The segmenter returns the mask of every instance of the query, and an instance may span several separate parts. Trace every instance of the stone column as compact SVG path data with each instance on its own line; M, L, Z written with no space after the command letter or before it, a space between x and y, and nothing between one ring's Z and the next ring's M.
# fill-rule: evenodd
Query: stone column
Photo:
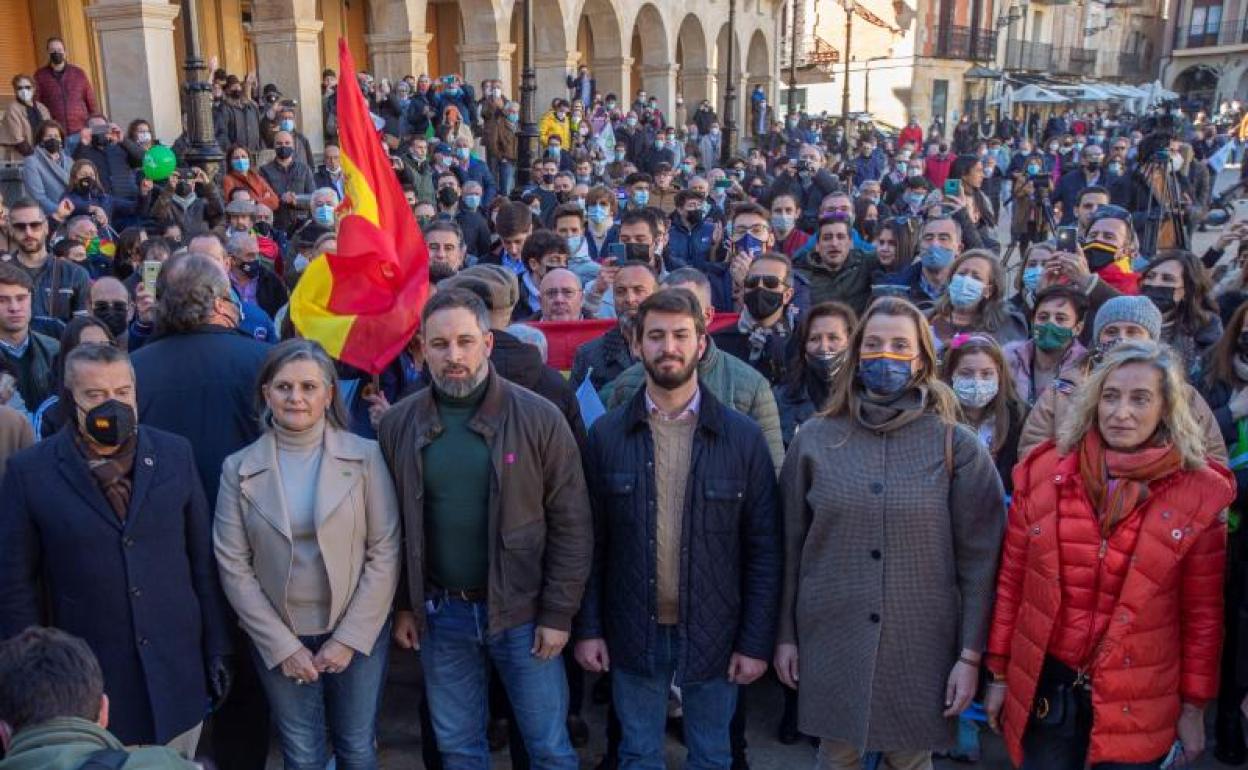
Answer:
M494 44L465 44L455 46L461 58L463 80L477 88L484 79L496 79L502 82L503 93L512 100L519 102L519 84L512 82L512 59L517 47L514 43Z
M182 75L181 64L176 58L173 35L173 21L181 9L167 0L98 0L84 10L99 37L106 101L112 121L123 126L137 117L150 120L154 135L168 146L182 133L179 87Z
M393 83L407 75L417 76L428 71L428 53L432 35L428 33L410 33L405 31L373 33L365 36L371 60L371 70L377 78L388 77Z
M698 69L686 69L683 74L683 96L687 110L693 114L702 100L709 98L714 106L716 82L716 73L707 67Z
M268 18L255 20L252 25L251 36L257 50L259 83L276 83L285 98L298 100L298 125L315 150L321 149L324 142L322 102L320 87L320 42L319 37L323 24L313 16L295 16L284 18ZM356 68L367 68L367 62L356 62ZM334 61L328 65L338 70L338 62Z
M658 101L659 108L670 121L674 115L677 66L673 65L648 65L641 68L642 87ZM688 105L687 96L684 104Z
M569 95L566 80L568 73L576 71L579 53L574 51L570 53L554 54L537 54L534 58L537 88L536 99L537 112L539 116L548 110L552 100L558 97L567 99Z
M605 95L612 93L616 94L619 103L624 111L628 109L632 102L631 70L633 61L631 57L592 59L591 71L597 82L597 89Z

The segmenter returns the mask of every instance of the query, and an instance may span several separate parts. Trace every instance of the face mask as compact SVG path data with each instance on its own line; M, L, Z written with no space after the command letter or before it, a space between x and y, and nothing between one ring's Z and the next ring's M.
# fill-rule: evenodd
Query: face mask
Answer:
M1049 153L1057 153L1058 149L1059 149L1059 145L1055 144L1049 144L1048 149Z
M280 122L280 130L287 132L293 132L295 128L295 124L293 120L285 119Z
M463 161L468 161L470 158L470 148L464 147L457 147L455 150L455 154L457 158Z
M61 139L54 137L44 139L40 146L49 154L54 155L60 152L62 146Z
M713 137L720 136L720 129L717 127L712 127L708 133Z
M79 193L85 195L91 192L94 185L93 181L87 177L78 181L76 188Z
M862 356L859 366L859 380L869 392L887 397L898 394L909 384L913 376L911 368L912 358L904 358L892 353L879 353Z
M136 132L136 141L140 144L147 144L151 142L152 136L150 132L143 131L145 132Z
M174 190L174 194L179 197L184 198L188 197L192 191L192 185L188 182L184 181L180 181L175 184Z
M26 87L17 89L16 93L19 99L26 103L32 102L33 94L33 89Z
M1032 333L1032 337L1037 349L1046 352L1051 352L1063 349L1073 340L1074 333L1072 329L1052 323L1042 323L1036 325Z
M566 240L569 250L573 255L579 252L584 243L584 235L577 235L569 236Z
M860 233L867 241L873 241L878 231L879 221L876 219L863 220L856 224Z
M756 257L763 252L763 242L748 232L746 234L737 239L733 242L734 250L738 253L749 253L752 257Z
M1097 241L1083 243L1082 249L1090 269L1094 271L1098 271L1113 263L1117 259L1118 251L1116 246Z
M631 128L636 126L638 121L637 118L631 117L626 119L626 125Z
M704 211L700 208L692 210L686 210L684 213L685 219L690 228L696 228L702 223L704 216Z
M948 293L953 306L960 309L972 309L982 300L985 286L983 282L969 275L955 275L949 282Z
M128 310L126 306L108 302L102 310L93 311L94 317L103 322L116 339L126 332L128 327Z
M231 160L230 164L233 171L243 174L248 173L250 166L250 160L247 158L238 158Z
M773 214L771 218L771 223L774 230L779 234L786 235L794 228L796 219L794 215L780 214Z
M783 294L762 288L757 288L745 291L743 297L744 304L751 317L756 320L766 319L784 307Z
M443 187L437 191L437 200L442 206L449 207L455 205L459 199L459 194L454 188L448 187Z
M903 196L904 203L913 210L920 208L926 199L926 194L921 192L915 193L905 193Z
M917 168L910 168L907 173L909 178L917 178L923 176L923 169L915 167Z
M589 206L587 213L588 218L591 223L600 224L608 219L610 212L607 206L598 204Z
M463 196L462 200L466 208L470 210L476 210L480 205L482 197L480 194L467 194Z
M506 117L509 122L514 124L518 123L519 117L517 113L508 113Z
M1107 170L1110 175L1120 176L1122 173L1122 167L1121 163L1115 162L1108 164Z
M561 146L555 145L551 145L548 149L548 156L557 159L561 156Z
M275 152L277 159L286 160L293 158L294 154L294 148L290 146L281 146L276 148Z
M55 66L59 66L65 63L66 59L65 54L58 52L54 52L50 54L50 59L51 63Z
M256 234L261 236L268 237L272 234L272 224L266 221L259 221L254 224L253 229Z
M246 278L253 279L259 276L260 272L260 265L258 261L254 260L240 263L238 267L239 270Z
M1170 157L1169 164L1172 171L1179 172L1183 165L1183 160L1182 156L1175 154Z
M665 145L663 140L659 139L654 142L655 149L662 149Z
M308 257L302 254L298 254L293 261L293 267L297 273L302 273L307 267L309 263Z
M995 397L998 391L998 383L997 379L987 380L954 376L952 385L955 394L962 405L973 408L982 408L988 405Z
M1041 277L1042 279L1044 268L1041 266L1024 268L1022 279L1024 288L1029 292L1034 294L1038 290Z
M1175 299L1176 288L1163 286L1150 285L1140 286L1140 293L1151 301L1156 306L1163 316L1173 311L1176 307L1177 303Z
M87 437L99 445L107 447L119 446L133 435L137 429L137 421L133 407L112 398L85 412L82 428Z
M536 204L530 207L532 214L536 217L540 217L542 212L541 213L541 208L540 204Z
M314 219L316 223L324 227L333 227L335 210L333 205L323 204L315 208L314 213Z
M1102 161L1098 158L1094 159L1089 159L1084 162L1085 168L1090 171L1095 172L1100 169Z
M825 383L830 383L842 367L845 359L845 350L821 354L806 354L806 365Z
M923 248L920 259L923 268L934 271L946 269L954 258L954 254L952 250L936 244L934 244Z
M650 198L650 194L648 190L640 189L632 192L631 195L631 200L635 206L643 207L648 205Z

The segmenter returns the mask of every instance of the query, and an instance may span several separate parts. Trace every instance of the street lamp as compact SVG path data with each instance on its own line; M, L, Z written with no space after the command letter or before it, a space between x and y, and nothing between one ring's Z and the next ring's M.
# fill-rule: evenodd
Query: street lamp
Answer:
M523 0L523 22L522 41L524 50L522 66L520 96L520 122L518 156L517 183L522 186L526 186L530 183L532 166L537 150L538 129L536 122L535 94L537 89L532 40L532 0Z
M727 81L724 91L724 101L723 140L721 148L721 164L727 167L735 155L737 127L735 118L736 102L737 98L733 72L734 62L734 45L736 38L735 21L736 0L729 0L728 40L725 70Z
M215 139L212 111L212 87L209 79L202 76L207 67L200 54L197 35L197 12L195 0L181 0L181 6L186 56L184 66L187 90L185 135L188 141L188 147L184 157L189 164L204 169L211 176L224 156Z
M796 112L796 84L798 34L797 11L798 3L805 0L792 0L791 7L790 62L787 100L788 116L793 116Z
M850 134L849 123L849 107L850 93L849 68L851 56L852 34L852 22L854 10L856 6L856 0L841 0L841 4L845 11L846 15L844 62L843 74L844 80L842 92L842 127L847 138Z

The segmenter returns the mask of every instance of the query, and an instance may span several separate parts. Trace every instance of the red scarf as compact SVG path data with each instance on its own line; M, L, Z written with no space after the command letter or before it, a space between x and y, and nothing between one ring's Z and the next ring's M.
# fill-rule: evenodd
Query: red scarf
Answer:
M1098 430L1094 427L1087 431L1079 449L1079 467L1086 489L1100 519L1102 535L1107 537L1116 525L1148 497L1148 482L1162 478L1180 470L1182 466L1182 458L1171 443L1146 447L1130 452L1124 452L1107 448Z

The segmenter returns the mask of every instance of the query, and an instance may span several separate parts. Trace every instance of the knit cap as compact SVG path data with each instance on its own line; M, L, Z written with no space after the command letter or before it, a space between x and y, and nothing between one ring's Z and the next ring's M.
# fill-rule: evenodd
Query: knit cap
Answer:
M1152 341L1159 341L1162 324L1161 313L1150 299L1144 296L1121 295L1112 298L1105 302L1096 314L1093 330L1093 344L1099 342L1102 330L1107 326L1114 323L1133 323L1145 329Z

